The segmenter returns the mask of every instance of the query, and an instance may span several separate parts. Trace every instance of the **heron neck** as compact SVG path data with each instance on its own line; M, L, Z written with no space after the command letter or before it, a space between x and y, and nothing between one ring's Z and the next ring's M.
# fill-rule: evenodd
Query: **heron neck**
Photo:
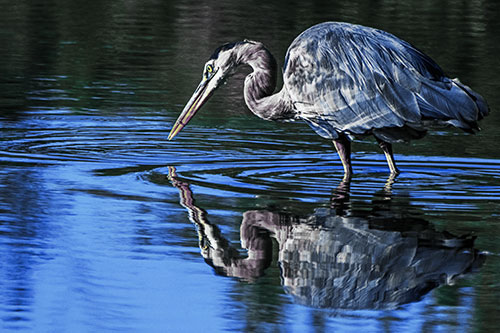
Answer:
M246 44L239 54L239 63L250 65L254 71L246 77L244 87L244 96L246 104L253 113L262 118L268 120L283 120L292 118L292 103L284 86L281 91L274 94L277 78L277 64L275 59L272 55L261 43L255 42L251 42Z

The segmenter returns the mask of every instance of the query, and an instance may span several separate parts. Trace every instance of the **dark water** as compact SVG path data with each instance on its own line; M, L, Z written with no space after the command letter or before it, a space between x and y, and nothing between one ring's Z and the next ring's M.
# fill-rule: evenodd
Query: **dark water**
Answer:
M0 330L55 331L275 331L492 331L498 328L500 288L500 125L498 88L500 35L500 5L493 1L415 1L277 2L269 3L220 1L216 3L148 1L80 2L54 1L0 1ZM205 60L220 43L247 38L264 41L281 63L288 45L304 28L326 20L347 21L382 28L411 42L433 57L451 77L457 77L487 98L493 112L482 124L483 131L475 137L454 131L439 131L411 144L394 147L402 174L394 180L388 178L386 160L371 140L354 142L354 178L350 185L341 183L343 169L331 145L302 124L275 124L257 119L246 108L242 99L242 72L234 77L172 143L166 140L169 129L198 82Z

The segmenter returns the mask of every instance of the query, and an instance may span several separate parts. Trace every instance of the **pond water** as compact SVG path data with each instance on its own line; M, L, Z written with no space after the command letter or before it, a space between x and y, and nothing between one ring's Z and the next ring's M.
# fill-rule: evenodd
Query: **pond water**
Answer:
M423 2L371 1L249 2L148 1L80 2L54 1L2 1L0 19L0 329L50 332L121 331L331 331L493 331L498 328L500 288L500 138L499 89L500 4L492 1L449 1ZM493 112L481 124L483 131L474 136L456 131L433 131L425 139L393 147L402 172L396 179L389 178L384 156L372 140L355 140L353 147L354 178L350 184L342 183L342 167L331 143L319 137L306 124L279 124L256 119L243 103L242 88L245 69L235 75L173 141L167 141L169 130L199 81L204 62L215 48L225 42L248 38L264 42L282 64L287 47L297 34L315 23L334 20L352 22L384 29L416 45L436 60L451 77L458 77L485 97Z

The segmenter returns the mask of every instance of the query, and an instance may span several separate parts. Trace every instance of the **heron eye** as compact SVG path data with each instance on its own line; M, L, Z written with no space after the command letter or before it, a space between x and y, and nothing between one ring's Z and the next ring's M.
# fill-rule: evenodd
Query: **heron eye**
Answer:
M208 74L211 74L213 71L213 66L211 65L207 65L206 70Z

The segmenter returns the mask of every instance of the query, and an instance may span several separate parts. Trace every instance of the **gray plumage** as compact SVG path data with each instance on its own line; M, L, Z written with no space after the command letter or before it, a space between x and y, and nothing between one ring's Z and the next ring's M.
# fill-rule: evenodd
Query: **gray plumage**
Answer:
M447 78L439 66L430 58L408 43L386 32L361 26L342 23L323 23L310 28L297 37L288 49L284 70L284 82L300 118L306 120L323 138L338 139L338 133L357 134L371 133L383 140L390 143L422 137L425 132L425 121L432 120L442 123L447 122L466 131L477 129L477 120L488 114L488 108L483 98L458 81Z
M343 164L346 177L351 176L350 143L352 136L374 134L386 156L392 174L398 173L392 153L391 143L422 138L426 133L428 123L450 124L467 132L479 130L477 121L487 115L489 110L484 98L456 79L449 79L434 61L410 44L384 31L346 23L327 22L309 28L294 40L287 51L283 71L283 88L275 94L277 75L277 62L262 43L248 40L223 45L214 52L206 64L202 81L180 115L169 136L171 140L187 123L223 81L234 72L236 67L243 64L251 66L254 71L245 78L244 93L246 104L253 113L266 120L288 121L304 120L321 136L333 140Z

